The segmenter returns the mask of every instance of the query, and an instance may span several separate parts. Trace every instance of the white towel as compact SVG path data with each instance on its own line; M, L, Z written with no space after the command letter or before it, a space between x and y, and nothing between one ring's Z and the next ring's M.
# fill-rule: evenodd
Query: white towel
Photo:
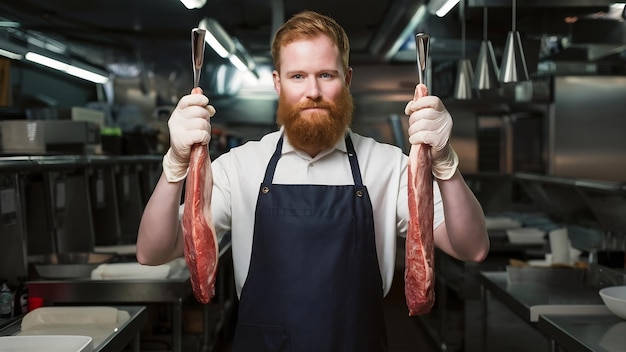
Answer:
M573 264L570 261L570 242L568 237L568 233L566 228L560 228L549 232L549 238L553 264Z
M521 222L514 219L508 217L498 216L485 216L486 226L487 230L503 230L515 228L519 228L522 226Z
M168 277L171 268L170 265L166 264L155 266L144 265L137 263L106 263L100 265L93 270L91 274L91 279L98 280L112 280L135 279L164 279Z
M506 230L507 236L510 243L517 244L541 244L545 242L544 235L545 237L545 232L539 229L530 227L524 227L526 228L510 229Z

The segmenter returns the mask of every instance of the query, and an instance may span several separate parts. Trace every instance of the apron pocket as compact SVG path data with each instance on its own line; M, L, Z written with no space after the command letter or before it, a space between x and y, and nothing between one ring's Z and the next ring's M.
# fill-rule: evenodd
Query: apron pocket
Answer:
M241 322L236 325L235 338L233 344L233 352L287 352L291 351L291 339L288 327L269 325L262 325L242 323Z

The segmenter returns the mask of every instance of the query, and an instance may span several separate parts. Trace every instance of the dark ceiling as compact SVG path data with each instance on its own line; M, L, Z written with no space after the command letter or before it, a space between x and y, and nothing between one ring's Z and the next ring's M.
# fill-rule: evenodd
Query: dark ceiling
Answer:
M188 10L177 0L4 0L0 5L0 18L19 22L19 28L10 27L0 28L0 38L19 41L19 36L27 33L39 35L67 44L70 55L103 67L113 63L134 64L158 75L186 77L191 72L190 49L190 30L206 17L216 19L231 36L236 37L258 63L269 63L269 49L272 33L284 20L300 10L309 9L329 14L344 26L351 40L352 52L351 59L352 65L390 65L413 64L415 59L414 47L409 46L392 56L386 55L417 8L436 0L303 0L295 1L273 0L209 0L202 9ZM624 67L624 23L607 16L610 0L520 0L516 8L516 29L522 33L524 41L529 43L528 54L532 72L540 56L579 61L597 60L616 60ZM463 18L466 30L466 55L475 60L484 28L483 8L488 8L488 38L492 41L498 55L502 51L507 33L512 27L512 2L507 0L467 0L462 13L458 4L444 19L428 13L415 31L429 32L433 39L431 49L432 61L453 61L462 55L461 39ZM558 44L549 51L546 47L546 35L557 39ZM223 60L207 48L207 62ZM576 18L574 24L567 23L566 18Z

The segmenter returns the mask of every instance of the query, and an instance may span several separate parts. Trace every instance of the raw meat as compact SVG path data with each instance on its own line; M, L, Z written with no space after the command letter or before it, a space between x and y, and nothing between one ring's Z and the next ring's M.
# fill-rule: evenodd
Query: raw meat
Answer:
M410 316L427 314L435 302L434 282L434 248L433 225L434 210L433 197L433 181L431 169L430 146L422 144L420 145L412 145L409 156L408 175L408 201L410 218L406 240L405 265L405 294ZM415 100L428 94L426 86L419 84L416 89Z
M204 304L209 303L215 292L215 284L219 252L217 240L211 214L210 205L212 189L212 173L209 154L206 145L197 144L192 147L190 156L189 171L186 180L184 202L184 212L182 220L185 259L190 272L190 279L194 295L199 302Z

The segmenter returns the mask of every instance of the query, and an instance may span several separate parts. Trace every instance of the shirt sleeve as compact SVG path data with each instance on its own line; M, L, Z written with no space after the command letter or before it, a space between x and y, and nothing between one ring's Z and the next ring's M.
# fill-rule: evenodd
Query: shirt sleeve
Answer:
M231 205L231 186L229 178L227 175L227 169L230 163L231 154L225 153L219 157L212 163L213 179L213 185L211 199L211 211L213 218L213 222L218 238L225 233L231 230L231 220L232 216Z

